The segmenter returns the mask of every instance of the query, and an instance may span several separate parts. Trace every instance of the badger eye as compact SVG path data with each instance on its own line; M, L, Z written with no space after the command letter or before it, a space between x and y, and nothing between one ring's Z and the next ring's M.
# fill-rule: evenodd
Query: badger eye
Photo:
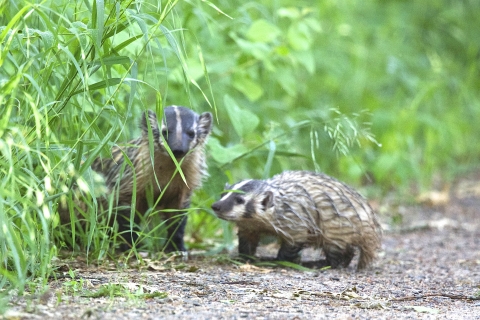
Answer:
M235 199L235 203L238 204L244 204L245 202L244 198L242 197L236 197Z
M168 130L166 129L162 129L162 134L166 139L168 136Z
M186 132L187 136L191 139L193 139L195 136L195 131L191 130L190 130Z

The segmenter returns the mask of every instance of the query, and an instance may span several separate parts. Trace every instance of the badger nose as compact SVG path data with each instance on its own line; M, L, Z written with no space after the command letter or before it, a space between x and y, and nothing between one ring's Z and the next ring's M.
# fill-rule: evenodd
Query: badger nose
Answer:
M173 149L171 150L173 154L175 157L176 158L181 158L185 156L186 154L186 152L182 149Z
M218 212L220 209L220 204L219 206L218 202L214 202L216 203L213 203L211 207L213 211Z

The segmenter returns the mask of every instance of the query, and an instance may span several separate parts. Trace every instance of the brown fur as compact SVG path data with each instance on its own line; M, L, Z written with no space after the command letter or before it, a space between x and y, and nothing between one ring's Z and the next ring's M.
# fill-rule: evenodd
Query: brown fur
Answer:
M324 174L302 171L287 171L267 180L246 180L235 184L227 189L238 191L225 193L220 200L212 205L214 212L222 219L236 222L238 227L239 245L239 254L249 256L254 256L261 236L265 234L272 234L281 238L281 247L277 256L278 260L293 261L304 247L322 248L326 256L326 263L333 267L347 267L354 256L354 246L360 249L358 269L364 268L370 264L380 246L381 230L375 214L364 198L354 190L341 182Z
M212 115L207 112L199 116L191 110L183 107L172 106L166 108L162 123L159 128L155 112L149 111L141 122L142 136L129 142L126 147L116 147L112 149L112 158L97 158L92 165L93 170L103 175L108 191L106 196L98 199L100 206L103 210L108 209L108 196L114 193L118 200L115 205L118 209L116 213L120 231L125 239L128 247L137 239L136 232L130 232L130 224L131 206L134 200L136 210L135 223L139 222L139 214L145 214L154 201L154 210L173 209L178 209L178 212L163 213L167 219L184 213L184 209L189 207L193 190L201 186L203 177L207 175L207 169L205 161L204 145L211 131L212 121ZM169 241L167 245L167 251L185 251L183 240L183 235L186 222L186 214L168 228ZM62 222L69 222L71 216L67 210L60 210ZM179 165L185 179L180 175L175 163L167 150L167 145ZM127 157L133 166L124 161Z

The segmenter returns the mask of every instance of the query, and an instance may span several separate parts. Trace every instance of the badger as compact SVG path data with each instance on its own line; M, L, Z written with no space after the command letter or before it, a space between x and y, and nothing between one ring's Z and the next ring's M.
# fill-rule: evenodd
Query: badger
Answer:
M280 239L280 247L276 259L283 261L296 261L301 250L306 247L322 248L326 259L323 263L333 268L348 267L355 254L355 248L359 248L360 254L357 269L363 269L371 263L381 242L381 229L374 212L363 196L345 184L325 174L306 171L286 171L266 180L245 180L226 187L226 191L222 194L221 199L212 205L212 209L219 218L235 222L238 228L238 249L240 256L251 257L255 255L257 246L262 235L274 235Z
M203 177L207 175L204 147L212 128L212 113L206 112L199 115L188 108L180 106L169 106L164 109L164 113L160 126L156 114L152 111L147 111L141 120L140 126L142 133L140 137L131 141L125 146L119 146L112 148L112 158L97 158L91 165L92 169L103 176L107 190L106 195L97 200L101 210L107 210L109 206L109 195L113 194L116 208L116 220L118 224L119 232L125 240L125 244L121 246L122 251L128 249L138 238L137 230L131 230L130 225L131 207L135 204L136 216L132 225L136 226L140 221L140 215L147 213L151 209L157 210L170 209L162 213L167 219L181 217L169 225L167 230L168 236L165 251L186 251L183 238L187 219L185 211L189 206L193 190L201 186ZM71 215L68 210L60 210L60 218L63 223L69 223ZM180 174L177 165L182 169Z

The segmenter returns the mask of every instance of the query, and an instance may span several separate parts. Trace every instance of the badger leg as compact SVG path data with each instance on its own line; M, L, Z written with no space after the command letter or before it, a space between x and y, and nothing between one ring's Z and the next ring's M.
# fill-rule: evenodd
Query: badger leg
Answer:
M248 232L243 230L239 230L238 235L238 242L239 240L238 250L240 257L248 260L252 258L255 254L259 243L260 238L259 234Z
M343 267L347 267L350 263L354 256L354 248L348 244L344 250L336 246L325 246L323 248L326 258L327 265L329 265L333 268Z
M182 212L180 213L176 213L174 217L172 217L173 220L168 227L167 232L168 236L164 251L167 252L173 252L180 251L184 252L187 251L184 244L184 237L185 229L187 222L187 212Z
M303 245L297 245L299 244L293 245L289 244L286 242L282 242L281 246L278 252L276 260L283 261L288 261L292 262L299 257L299 252L303 249Z
M130 209L125 209L117 211L117 215L118 231L120 235L125 241L120 244L120 251L126 251L132 248L133 244L138 240L138 236L137 219L135 215L135 220L132 229L130 226L130 213L131 215Z
M178 197L170 200L169 202L165 203L162 207L171 209L178 208L179 211L167 213L163 215L168 219L167 236L167 241L164 248L164 252L179 252L177 251L185 252L187 251L185 247L184 240L184 235L188 217L188 212L185 210L190 207L190 201L191 193L183 191L182 193L178 194Z

